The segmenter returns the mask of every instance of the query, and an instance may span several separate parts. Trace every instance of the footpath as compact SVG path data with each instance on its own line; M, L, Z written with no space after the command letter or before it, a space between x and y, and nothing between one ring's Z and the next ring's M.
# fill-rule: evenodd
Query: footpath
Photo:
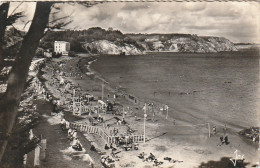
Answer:
M40 116L39 123L33 130L33 134L38 137L40 137L47 140L46 156L45 159L41 159L39 168L40 167L55 168L59 167L66 168L92 168L88 161L84 159L83 155L87 153L94 161L94 167L98 168L103 167L100 162L98 158L100 158L99 154L94 151L90 151L90 143L80 134L78 134L79 139L83 147L87 151L79 152L69 150L70 142L67 136L67 132L62 131L58 122L54 120L51 114L53 108L53 104L47 101L40 100L36 100L37 102L37 110ZM28 154L27 164L26 167L33 167L34 159L34 151Z

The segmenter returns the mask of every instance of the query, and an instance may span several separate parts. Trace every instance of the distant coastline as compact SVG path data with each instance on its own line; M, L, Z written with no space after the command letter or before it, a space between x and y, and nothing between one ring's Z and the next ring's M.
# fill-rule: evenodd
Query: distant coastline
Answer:
M208 36L199 36L195 34L180 34L176 33L164 34L125 34L118 30L106 30L99 27L95 27L84 30L77 31L75 30L53 31L48 32L42 40L39 47L45 50L52 46L53 46L54 41L65 41L70 42L71 46L71 50L75 52L86 52L90 54L100 54L123 55L139 55L144 54L147 52L155 51L166 52L175 52L206 53L213 53L225 51L238 51L234 44L228 39L224 37Z
M251 49L259 50L260 48L260 44L252 43L236 43L234 44L238 50L253 50Z

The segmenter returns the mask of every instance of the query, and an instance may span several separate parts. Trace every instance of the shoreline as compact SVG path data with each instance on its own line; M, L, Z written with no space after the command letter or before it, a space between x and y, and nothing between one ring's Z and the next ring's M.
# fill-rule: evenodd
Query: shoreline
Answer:
M100 82L102 82L106 84L107 88L109 91L110 92L124 96L125 99L132 103L134 102L130 100L126 97L130 96L134 97L137 101L139 103L135 104L140 108L144 107L144 104L147 103L152 103L156 106L157 111L159 110L157 109L161 107L165 104L161 101L163 100L155 100L151 98L149 99L150 98L146 99L149 100L148 102L138 97L132 93L130 93L126 91L119 90L117 89L121 86L113 86L113 85L109 83L108 79L106 79L98 72L91 67L92 63L90 64L89 65L88 70L91 70L92 73L91 76L85 75L88 77L89 77L94 80L100 80ZM221 121L217 119L214 119L215 122L214 123L208 122L212 124L210 125L215 125L221 127L222 127L226 124L229 128L230 129L232 129L232 132L236 134L243 129L245 129L249 127L244 127L234 123L224 123ZM178 108L168 105L170 110L169 111L169 116L168 120L178 122L178 121L182 124L188 124L192 121L188 120L190 119L186 120L181 119L181 117L173 117L174 114L170 113L173 111L175 112L178 111ZM184 114L190 117L187 118L191 118L195 117L194 115L188 112L182 112L182 116ZM160 113L160 118L162 119L167 114ZM98 57L103 56L108 56L106 55L96 55L96 57L95 61L97 61ZM194 125L199 124L203 124L201 123L193 123ZM250 127L254 127L257 125L253 125ZM177 115L180 115L180 113L177 113ZM92 62L91 59L90 62Z
M130 100L127 97L131 96L135 98L138 103L135 104L135 106L137 106L141 109L143 106L144 108L145 101L139 98L133 94L131 94L125 91L119 91L112 86L108 81L101 76L101 74L100 74L92 68L91 67L91 63L90 63L88 69L89 70L92 72L94 77L91 77L89 76L85 73L87 77L94 78L94 80L98 80L106 84L106 89L113 94L121 95L126 100L130 102L128 103L132 103L134 102ZM158 112L159 104L163 105L161 104L163 103L156 101L158 102L152 101L148 102L150 103L154 103L155 107L156 108ZM179 122L187 124L189 123L184 121L179 120ZM160 114L159 114L161 119L162 119L164 115L162 113ZM91 60L94 58L91 58L89 62L94 62ZM97 57L93 60L97 60L98 59L98 55ZM171 118L172 122L171 120L172 123L174 119ZM81 71L82 73L82 68ZM119 103L120 105L120 102Z
M229 134L230 134L234 135L242 139L242 141L248 145L253 146L257 148L258 146L258 144L256 143L251 143L253 142L244 136L241 136L239 133L239 131L243 130L248 128L249 127L245 127L238 125L234 124L230 124L228 125L229 127L229 132L228 130ZM222 125L221 121L215 119L215 121L216 121L214 125ZM156 104L162 104L162 103L158 101L156 103L155 100L152 100L154 101L150 101ZM186 121L182 121L182 122L184 124L190 123ZM132 95L134 94L130 94L126 92L124 92L124 94L131 95ZM163 115L160 115L160 119L163 119ZM133 97L136 97L141 102L143 101L141 100L135 96ZM180 119L178 118L175 119L180 121L181 121ZM91 69L95 72L96 72L96 71L92 69L94 68ZM101 76L99 73L99 77ZM105 80L106 82L106 79L102 79ZM92 68L90 67L89 67L90 69ZM254 127L254 125L251 126ZM172 117L171 119L173 119Z
M187 129L183 128L172 130L173 126L169 127L170 124L171 126L173 122L160 118L155 123L151 121L147 121L148 132L148 136L150 140L145 144L139 144L140 150L136 152L127 153L127 152L123 154L122 151L119 156L126 161L118 163L121 164L131 163L135 165L141 165L145 166L143 162L137 159L134 164L128 157L131 156L135 156L142 151L153 151L155 152L156 155L166 156L173 154L169 149L173 148L176 152L178 151L180 155L175 155L174 159L183 160L185 163L175 164L174 163L174 167L193 167L200 164L204 159L204 161L211 160L214 155L214 160L218 160L218 156L233 156L233 151L225 150L225 148L220 148L225 151L217 151L218 154L214 154L210 151L215 151L217 149L211 146L215 143L218 143L218 137L214 137L208 138L204 135L199 137L199 140L195 130L189 130L187 133ZM101 91L101 87L93 83L98 83L101 81L97 78L86 77L90 79L76 77L75 79L73 78L70 79L81 86L84 91L89 93L91 92L95 95L100 95ZM233 142L233 138L237 139L235 144L231 144L234 146L240 145L241 141L237 134L229 134ZM136 123L139 127L142 126L142 122L134 122L130 117L129 120L132 123ZM167 143L169 147L163 147L163 151L154 151L161 146L165 146ZM134 107L129 101L122 98L122 103L125 103ZM160 132L164 129L167 134L160 137ZM143 111L141 113L139 108L139 114L138 118L142 118ZM187 159L187 157L191 156L192 154L196 154L196 157ZM203 154L204 158L199 159L198 156ZM197 153L198 150L204 151L201 153ZM86 81L89 85L85 86ZM208 151L211 153L207 156ZM181 134L186 131L186 134ZM94 87L91 90L90 87ZM155 138L157 134L158 138ZM248 150L248 147L244 148ZM188 163L192 161L192 164ZM210 149L205 148L206 146ZM185 151L189 151L188 153ZM117 100L120 101L121 99Z

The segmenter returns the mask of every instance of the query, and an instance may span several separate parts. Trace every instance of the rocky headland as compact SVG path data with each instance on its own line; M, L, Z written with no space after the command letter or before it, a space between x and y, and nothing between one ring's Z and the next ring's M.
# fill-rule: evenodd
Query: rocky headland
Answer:
M229 40L223 37L212 37L208 36L206 37L202 37L195 35L187 35L179 36L175 35L165 40L161 38L165 36L162 34L158 35L152 36L143 36L136 39L137 45L131 44L127 44L126 42L118 43L113 42L106 40L99 40L89 43L83 43L83 48L88 51L94 51L99 54L126 55L136 55L143 54L147 52L178 52L201 53L212 53L226 51L237 51L237 49L233 43ZM145 40L141 42L141 38L145 38Z
M86 30L82 30L78 31L74 30L58 31L54 31L48 32L46 36L42 40L40 44L40 48L46 49L53 46L54 41L66 41L70 42L71 46L71 51L78 52L82 52L96 54L126 55L141 55L147 52L176 52L199 53L212 53L226 51L237 51L235 44L229 40L223 37L205 36L199 36L195 34L179 34L175 33L167 34L125 34L117 30L106 30L98 27L94 27Z

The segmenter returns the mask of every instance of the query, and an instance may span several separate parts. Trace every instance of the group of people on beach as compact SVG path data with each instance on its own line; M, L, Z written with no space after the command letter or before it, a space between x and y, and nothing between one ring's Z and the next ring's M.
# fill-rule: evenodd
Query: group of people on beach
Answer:
M223 136L220 136L219 138L221 143L217 146L219 146L224 144L228 145L230 143L228 137L227 133L227 129L226 124L223 128ZM212 129L213 131L213 135L216 135L217 133L217 129L215 125L214 125Z
M104 155L102 156L101 157L101 162L104 166L105 167L110 168L115 167L115 160L108 155Z
M77 134L77 130L70 128L70 125L68 121L66 121L63 117L61 120L61 128L63 131L67 131L67 134L68 138L71 142L71 146L74 150L81 151L82 151L82 146L79 141L78 138Z
M73 94L71 91L74 90L81 90L79 86L77 86L71 82L67 81L68 80L63 80L63 84L59 83L59 78L55 77L56 74L60 74L58 70L57 72L53 72L53 79L55 79L56 80L52 80L52 85L55 86L55 89L59 90L61 94L60 97L72 98ZM130 135L135 131L129 127L131 129L127 129L127 131L125 135L121 137L116 138L116 140L115 144L119 144L122 148L127 150L131 148L135 150L138 149L131 141L128 137L128 135ZM128 115L127 110L122 110L124 111L114 115L118 115L121 116L117 118L121 118L120 119L116 121L116 125L114 128L110 126L109 125L111 132L110 130L111 135L115 136L119 135L119 131L121 136L121 131L119 128L127 124L128 123L126 119L127 115ZM77 137L77 131L70 128L66 128L68 129L68 136L71 141L72 139L72 141L71 145L74 146L74 149L78 149L80 144ZM101 115L103 114L98 112L95 114L99 115L95 118L91 115L90 123L94 123L96 120L98 123L103 123L103 127L105 124L104 117ZM147 109L144 109L148 112L152 112L152 121L155 121L155 114L156 110L160 111L160 109L155 109L155 105L152 103L147 104ZM152 160L153 160L155 166L157 166L163 163L159 161L154 157L154 155L153 154L148 157L147 161ZM132 110L128 110L130 115L130 112L135 113L134 116L137 121L137 113ZM163 109L164 110L168 110L168 106L165 105ZM106 157L107 158L103 158L104 161L109 161L110 159ZM104 147L107 148L111 149L111 144L110 147L108 145ZM86 103L90 105L89 101L89 99ZM131 145L127 145L129 141ZM66 96L69 94L71 96ZM64 88L63 90L61 89Z
M159 161L155 156L153 153L151 153L146 157L145 158L146 154L143 152L141 153L137 156L137 157L143 160L143 162L153 162L153 166L159 166L163 164L164 163L163 161ZM171 163L180 163L184 161L182 161L177 160L170 158L172 157L165 157L162 159Z
M162 164L164 163L162 161L158 161L158 160L155 156L154 154L150 153L148 157L146 159L145 157L145 153L143 152L141 153L137 156L145 162L153 162L153 166L158 166Z
M67 121L62 117L61 122L61 126L64 131L67 131L69 140L71 141L71 145L73 149L80 151L82 150L82 147L78 139L77 134L77 130L72 130L69 126L69 122ZM53 105L52 113L57 114L59 114L59 110L58 107L60 104L59 105L59 100L54 100L52 96L48 93L47 89L38 82L37 82L35 83L34 84L35 88L36 88L35 92L37 92L39 94L43 95L43 99L46 101L50 101Z

